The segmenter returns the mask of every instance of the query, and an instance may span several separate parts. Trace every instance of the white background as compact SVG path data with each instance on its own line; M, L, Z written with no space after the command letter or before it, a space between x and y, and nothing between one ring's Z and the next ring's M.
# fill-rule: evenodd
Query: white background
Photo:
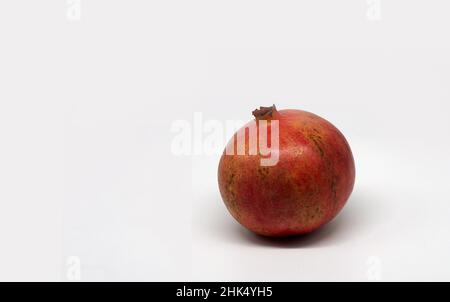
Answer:
M443 0L381 0L380 15L373 11L373 1L358 0L280 1L243 0L215 1L140 1L82 0L79 21L72 2L19 0L0 2L0 280L102 280L195 281L406 280L450 280L450 163L449 158L450 102L450 2ZM175 156L170 147L175 134L170 131L175 120L193 121L194 112L200 112L205 120L250 120L253 108L274 103L280 108L304 109L320 115L334 123L346 136L354 152L357 171L355 190L343 211L334 221L312 235L286 240L267 240L248 233L230 217L219 196L216 176L219 155Z

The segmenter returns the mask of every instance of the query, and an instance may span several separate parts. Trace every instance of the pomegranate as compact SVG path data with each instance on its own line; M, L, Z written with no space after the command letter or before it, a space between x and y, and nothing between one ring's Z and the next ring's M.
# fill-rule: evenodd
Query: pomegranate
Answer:
M233 217L246 228L260 235L277 237L304 234L314 231L334 218L344 206L353 189L355 177L355 169L353 157L350 147L342 133L328 121L312 113L300 110L278 110L273 107L261 107L253 112L255 119L239 130L229 142L220 160L218 171L218 179L221 196L227 208ZM263 152L263 132L267 132L266 147L270 145L270 156L276 157L276 161L272 160L272 164L264 164L263 159L267 159L269 155ZM256 152L251 151L256 142ZM239 138L244 147L239 146Z

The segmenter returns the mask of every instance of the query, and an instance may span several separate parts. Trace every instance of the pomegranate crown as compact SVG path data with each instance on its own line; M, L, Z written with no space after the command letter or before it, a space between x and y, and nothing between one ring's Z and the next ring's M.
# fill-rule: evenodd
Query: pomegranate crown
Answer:
M272 118L274 114L276 111L276 106L273 104L272 106L268 107L259 106L261 107L252 111L253 116L258 120L259 119L263 119Z

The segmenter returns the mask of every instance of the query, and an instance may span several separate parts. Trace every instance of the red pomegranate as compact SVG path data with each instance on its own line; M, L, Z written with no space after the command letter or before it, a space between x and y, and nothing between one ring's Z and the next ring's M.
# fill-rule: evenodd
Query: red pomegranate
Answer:
M277 237L309 233L330 221L340 212L352 192L355 178L355 167L351 150L345 138L338 129L326 120L312 113L299 110L277 110L273 107L261 107L253 112L255 119L238 131L229 142L220 160L218 171L219 189L224 202L229 211L238 222L248 229L260 235ZM272 164L264 164L263 159L267 159L268 155L262 152L263 132L267 132L267 143L271 150L271 156L276 157L276 161L272 160ZM253 153L251 148L255 145L254 137L256 132L257 151ZM240 147L237 137L241 137L241 143L245 143L245 148ZM276 142L278 148L273 148Z

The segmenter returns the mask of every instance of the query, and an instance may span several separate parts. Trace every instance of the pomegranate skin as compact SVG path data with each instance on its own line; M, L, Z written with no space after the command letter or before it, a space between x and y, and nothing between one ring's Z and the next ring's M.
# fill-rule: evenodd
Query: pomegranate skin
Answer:
M276 110L274 106L269 118L265 113L263 119L278 120L279 130L279 155L277 164L272 166L261 166L261 155L229 155L224 152L220 160L218 171L218 178L220 193L227 208L233 217L242 225L255 233L265 236L278 237L304 234L314 231L334 218L344 206L353 189L355 178L355 165L350 147L342 133L328 121L312 113L299 110ZM245 139L247 147L249 143L248 135Z

